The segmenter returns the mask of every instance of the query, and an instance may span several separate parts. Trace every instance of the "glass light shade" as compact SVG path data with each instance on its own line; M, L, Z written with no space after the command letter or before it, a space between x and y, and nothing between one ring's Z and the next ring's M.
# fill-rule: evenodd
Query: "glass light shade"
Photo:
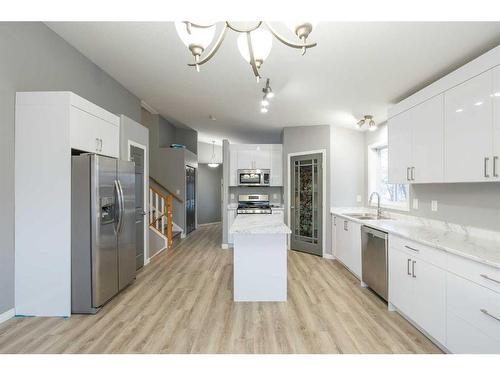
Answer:
M251 37L254 56L254 60L259 60L263 62L268 56L271 50L272 46L272 35L266 30L258 29L251 32ZM246 61L250 63L250 53L248 45L246 33L242 33L237 40L238 48L241 54Z
M261 104L264 108L265 107L269 105L269 101L265 99L264 98L261 102Z
M266 93L266 98L268 99L272 99L274 96L275 95L274 92L270 91Z
M195 45L199 46L204 49L211 43L213 39L215 34L216 27L215 25L205 28L200 28L193 26L190 27L191 34L188 33L187 28L185 23L181 22L175 22L175 27L178 34L182 42L188 47L191 45ZM208 22L202 23L194 22L197 24L204 25L204 24L208 25Z
M265 107L262 107L261 109L261 113L267 113L268 111L269 110Z
M208 166L211 168L215 168L219 166L219 164L217 163L208 163Z

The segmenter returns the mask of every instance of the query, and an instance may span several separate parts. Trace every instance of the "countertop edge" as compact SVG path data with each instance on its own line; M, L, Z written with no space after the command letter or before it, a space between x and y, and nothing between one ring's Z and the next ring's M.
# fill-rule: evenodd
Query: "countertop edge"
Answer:
M335 210L330 210L331 215L338 216L350 221L355 222L359 224L368 226L388 233L403 238L419 243L426 246L432 247L451 254L455 255L489 266L500 269L500 263L476 256L472 255L468 253L457 249L444 246L431 241L422 240L421 238L417 238L412 236L408 236L401 233L396 230L392 230L387 228L383 226L378 225L377 222L384 222L384 220L377 221L373 220L360 220L346 215L340 212L336 212Z

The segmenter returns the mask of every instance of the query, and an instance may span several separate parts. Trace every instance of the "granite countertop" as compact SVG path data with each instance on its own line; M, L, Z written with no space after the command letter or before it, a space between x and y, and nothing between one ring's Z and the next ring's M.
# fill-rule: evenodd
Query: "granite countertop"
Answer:
M285 225L283 215L281 214L238 214L235 219L230 229L230 234L290 234L291 232L289 228Z
M493 267L500 268L500 233L490 231L476 230L456 225L426 219L411 217L408 215L392 215L388 213L391 219L387 220L361 220L345 215L345 213L368 212L374 212L373 209L359 208L332 208L331 213L349 220L355 222L396 235L432 247L479 262ZM383 212L385 217L387 212Z

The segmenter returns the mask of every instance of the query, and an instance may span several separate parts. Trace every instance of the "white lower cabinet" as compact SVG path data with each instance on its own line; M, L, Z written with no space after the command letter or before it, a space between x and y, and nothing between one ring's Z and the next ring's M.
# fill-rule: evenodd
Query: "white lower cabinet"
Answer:
M443 343L446 337L446 286L445 271L419 258L413 250L402 249L395 246L390 246L389 255L389 302L436 340ZM412 242L410 248L419 249Z
M497 286L500 282L499 273L497 269L436 249L394 236L389 235L389 302L427 334L452 353L500 353L500 294Z
M447 300L446 304L447 308L448 333L446 346L454 353L500 353L500 294L494 291L451 273L448 273L446 278L447 282Z
M361 225L346 219L339 217L335 217L335 236L334 254L335 258L345 265L353 274L359 278L361 278Z

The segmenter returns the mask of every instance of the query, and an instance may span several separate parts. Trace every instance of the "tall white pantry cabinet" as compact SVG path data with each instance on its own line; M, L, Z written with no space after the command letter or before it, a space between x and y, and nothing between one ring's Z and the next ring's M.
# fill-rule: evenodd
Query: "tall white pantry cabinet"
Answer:
M16 94L15 127L15 315L40 316L69 316L71 312L71 161L72 149L119 158L119 117L70 92L20 92Z

